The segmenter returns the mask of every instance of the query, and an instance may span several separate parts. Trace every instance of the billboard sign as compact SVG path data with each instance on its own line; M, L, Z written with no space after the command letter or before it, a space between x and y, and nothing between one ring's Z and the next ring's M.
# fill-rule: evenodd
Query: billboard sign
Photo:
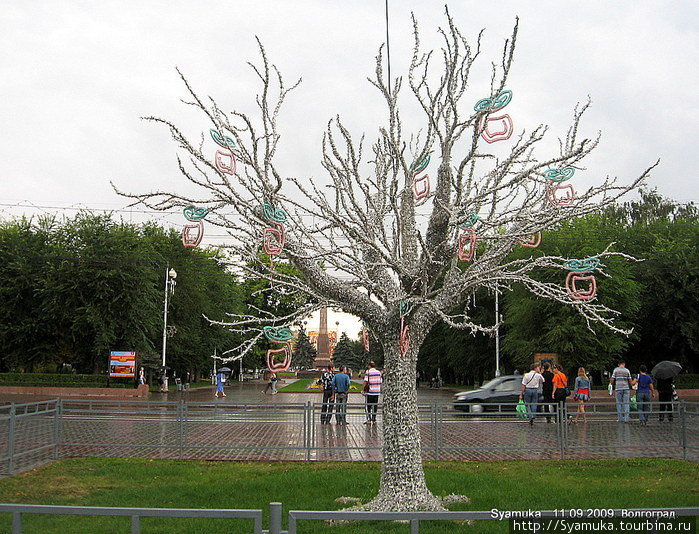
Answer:
M135 378L136 353L132 351L110 351L109 370L109 377L116 377Z

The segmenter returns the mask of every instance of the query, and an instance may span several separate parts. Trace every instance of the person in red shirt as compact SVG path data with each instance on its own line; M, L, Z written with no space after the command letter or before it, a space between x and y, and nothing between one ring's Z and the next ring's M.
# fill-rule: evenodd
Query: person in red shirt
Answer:
M555 365L554 369L553 386L553 398L555 402L565 401L566 397L566 389L568 380L566 375L563 373L561 365Z

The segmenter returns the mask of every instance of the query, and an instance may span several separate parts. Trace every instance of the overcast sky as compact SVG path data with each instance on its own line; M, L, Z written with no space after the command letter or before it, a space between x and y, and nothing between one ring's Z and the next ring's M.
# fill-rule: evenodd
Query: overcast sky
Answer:
M109 180L134 193L169 185L173 190L184 185L175 166L175 148L165 130L139 119L145 115L161 115L183 125L190 131L208 130L209 126L178 101L186 95L174 67L179 67L201 94L214 96L224 109L253 110L255 85L245 60L256 59L254 35L260 36L270 56L289 80L302 76L303 82L291 97L283 118L279 166L287 175L321 177L320 142L324 124L338 112L357 134L365 130L371 140L384 113L378 93L365 80L372 72L376 52L385 39L384 0L152 1L51 1L3 0L0 6L0 167L1 171L0 218L38 210L10 206L31 203L44 212L75 213L57 208L83 206L94 209L120 209L128 203L112 191ZM662 194L681 201L699 201L699 186L695 177L699 156L694 144L698 138L697 55L699 48L698 1L566 1L519 0L494 2L461 0L451 3L450 10L465 35L473 39L481 28L486 28L481 66L472 84L472 101L487 96L489 63L500 59L503 40L509 36L516 16L521 17L516 57L508 86L515 94L508 110L518 131L550 123L552 140L564 133L576 102L592 97L593 106L582 127L585 136L602 132L602 144L577 179L593 184L608 174L630 181L660 157L662 162L648 183ZM404 74L412 44L410 11L418 17L424 44L437 43L436 27L445 23L443 2L390 0L390 32L393 75ZM149 218L182 223L180 215L145 214Z

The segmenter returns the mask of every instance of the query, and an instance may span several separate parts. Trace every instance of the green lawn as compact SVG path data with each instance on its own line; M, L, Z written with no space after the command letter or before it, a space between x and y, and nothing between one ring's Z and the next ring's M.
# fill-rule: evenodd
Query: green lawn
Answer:
M380 466L375 463L253 463L87 458L62 460L24 474L0 480L0 502L100 506L217 508L266 508L271 501L283 502L284 509L337 510L347 506L334 501L341 495L369 500L378 490ZM452 506L452 510L516 510L564 508L623 508L696 506L699 501L699 466L687 461L638 459L630 460L484 462L443 462L426 464L427 485L438 495L467 494L473 502ZM25 532L48 534L128 533L130 523L128 518L24 516ZM148 518L142 520L143 534L251 532L251 523L241 520L229 522L221 520L183 520ZM394 523L362 523L329 526L318 522L302 522L300 533L408 533L410 525ZM421 524L420 533L468 533L508 532L508 524L489 521L470 527L461 524L435 523ZM11 517L0 514L0 532L11 532Z
M316 382L316 379L300 379L278 390L281 392L288 393L296 393L300 392L313 393L322 393L322 389L307 389L308 384ZM352 385L350 387L350 393L361 393L362 385L361 383L352 381Z

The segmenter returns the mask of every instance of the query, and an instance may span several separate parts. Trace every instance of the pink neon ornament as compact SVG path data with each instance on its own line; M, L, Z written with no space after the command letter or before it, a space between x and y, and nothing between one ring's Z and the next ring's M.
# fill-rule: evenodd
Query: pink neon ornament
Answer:
M421 177L414 177L413 186L413 190L414 200L418 201L426 199L430 193L430 182L429 175L424 175Z
M477 237L476 231L472 228L464 228L464 233L461 234L458 239L458 257L460 261L473 261L475 256Z
M182 243L186 247L197 247L201 242L204 232L203 220L198 220L196 224L188 224L184 225L181 236Z
M404 325L404 318L405 317L401 316L401 327L399 343L399 348L402 356L405 357L410 347L411 341L408 325Z
M235 157L232 153L228 152L228 153L217 150L215 154L215 166L218 171L224 174L234 175L236 170L236 162Z
M277 343L281 343L282 347L275 349L269 349L266 354L266 361L268 369L273 372L287 371L290 367L291 361L291 345L286 341ZM283 354L283 359L280 363L275 361L275 356L280 354Z
M364 346L364 350L367 352L371 351L370 350L369 338L367 329L364 326L362 329L362 337Z
M592 300L596 295L597 289L595 276L585 271L570 271L566 278L566 288L569 295L573 300L586 301ZM578 288L575 282L589 282L588 288Z
M546 197L550 204L555 207L572 205L575 201L575 190L571 184L561 184L549 180L546 184ZM558 195L557 192L565 192L565 195Z
M528 238L520 240L520 245L526 247L532 248L536 248L540 245L542 237L541 232L537 232Z
M285 243L285 235L282 227L280 224L278 228L268 227L264 228L263 233L263 248L266 254L273 256L278 256L282 253Z
M480 118L478 127L482 137L486 142L491 144L495 142L509 139L514 131L514 126L511 117L507 114L495 117L492 117L485 115ZM503 129L496 131L492 131L490 128L490 122L497 122L500 121Z

